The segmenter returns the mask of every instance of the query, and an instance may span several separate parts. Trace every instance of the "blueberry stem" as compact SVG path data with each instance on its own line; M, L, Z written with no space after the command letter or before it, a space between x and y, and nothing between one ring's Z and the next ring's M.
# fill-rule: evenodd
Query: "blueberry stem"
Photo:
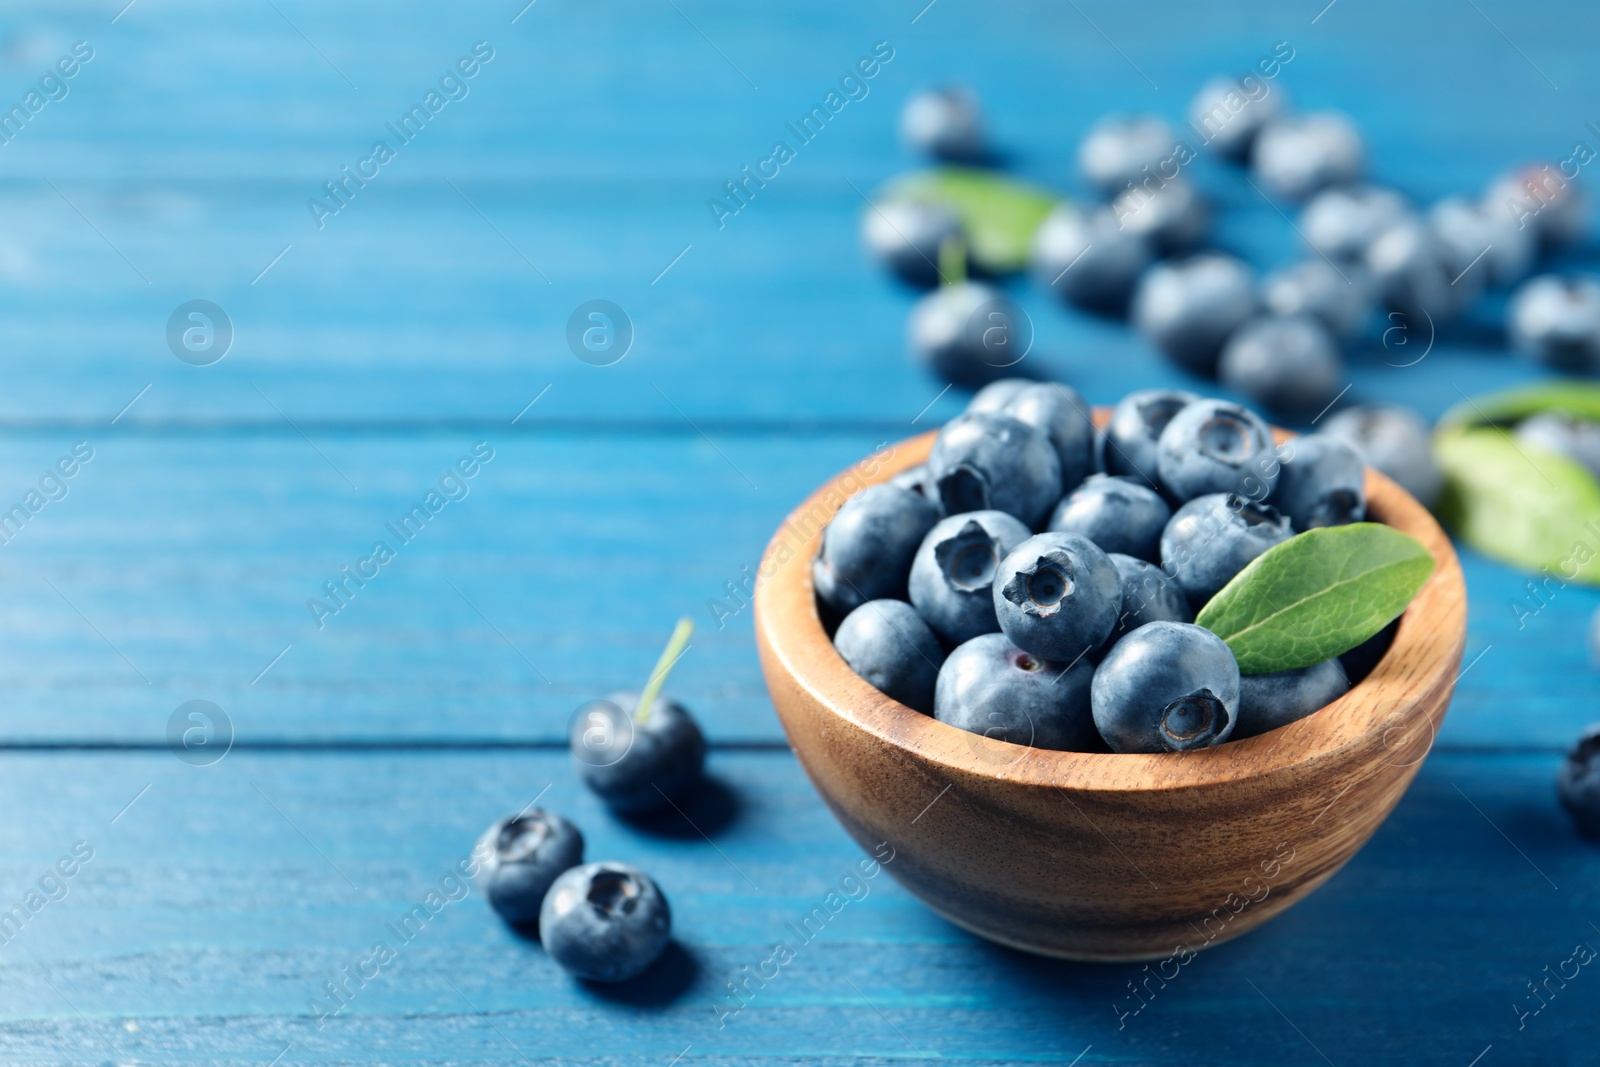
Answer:
M686 650L694 629L693 621L688 617L682 617L678 622L651 675L650 679L641 694L634 716L635 722L643 722L660 692L671 669Z
M960 235L952 235L941 242L938 252L940 281L943 286L951 286L963 283L966 279L966 242Z

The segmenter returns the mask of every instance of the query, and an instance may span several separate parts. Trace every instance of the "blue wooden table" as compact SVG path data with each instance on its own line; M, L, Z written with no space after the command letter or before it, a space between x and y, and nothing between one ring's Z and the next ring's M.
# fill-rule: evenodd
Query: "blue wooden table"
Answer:
M1344 108L1368 133L1376 175L1423 201L1478 189L1508 163L1600 145L1594 5L1300 3L979 5L966 0L859 5L652 0L426 5L89 0L0 16L0 105L21 107L0 147L1 509L25 508L0 540L0 1063L871 1063L931 1058L987 1063L1494 1065L1597 1062L1600 977L1570 961L1581 944L1600 946L1600 850L1576 839L1552 795L1559 752L1594 714L1600 679L1584 651L1594 592L1564 587L1527 616L1525 578L1468 552L1469 664L1434 752L1388 824L1328 886L1265 929L1206 953L1150 997L1139 967L1048 963L974 940L880 877L736 1013L728 990L853 870L860 854L822 807L785 745L758 672L748 610L728 596L801 494L878 443L926 428L961 406L902 355L908 295L863 261L855 232L865 193L912 163L894 143L898 108L912 88L947 79L977 88L1018 173L1072 193L1076 139L1106 110L1155 110L1176 118L1203 77L1248 67L1286 40L1295 54L1275 85L1306 106ZM572 983L450 873L485 825L538 797L582 824L593 856L635 861L654 873L673 902L678 944L647 980L609 993ZM712 786L679 818L638 826L609 818L576 783L564 756L564 723L579 702L643 678L677 615L701 625L671 684L710 734ZM1378 347L1352 356L1350 399L1404 401L1435 415L1462 396L1530 376L1497 339L1491 300L1482 326L1442 339L1415 366ZM1035 359L1100 402L1179 377L1115 324L1068 315L1032 286L1017 287L1039 334ZM733 216L706 206L880 42L893 53L867 87ZM1292 223L1233 174L1196 171L1227 211L1218 239L1266 267L1298 255ZM636 335L625 359L604 368L576 359L564 336L574 308L597 298L622 307ZM174 356L168 319L190 300L213 301L231 324L229 347ZM442 506L407 540L389 530L441 486ZM212 702L215 731L179 745L194 700ZM440 482L477 448L475 476ZM44 479L76 447L72 478Z

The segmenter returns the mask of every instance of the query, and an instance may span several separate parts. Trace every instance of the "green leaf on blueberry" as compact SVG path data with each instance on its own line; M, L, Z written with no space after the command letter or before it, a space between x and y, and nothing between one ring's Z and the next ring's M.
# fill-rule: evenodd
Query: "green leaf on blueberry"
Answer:
M901 200L941 205L959 218L969 241L972 261L989 273L1010 273L1026 267L1033 235L1060 198L1049 191L980 169L957 167L942 167L897 178L876 200L880 202Z
M1442 430L1485 424L1509 424L1542 412L1557 411L1588 420L1600 421L1600 383L1568 379L1555 379L1521 386L1464 401L1450 409L1439 422Z
M1272 547L1252 561L1203 607L1195 623L1217 634L1232 649L1242 674L1262 674L1307 667L1353 649L1377 633L1404 610L1435 569L1432 554L1415 538L1382 524L1365 522L1310 530Z

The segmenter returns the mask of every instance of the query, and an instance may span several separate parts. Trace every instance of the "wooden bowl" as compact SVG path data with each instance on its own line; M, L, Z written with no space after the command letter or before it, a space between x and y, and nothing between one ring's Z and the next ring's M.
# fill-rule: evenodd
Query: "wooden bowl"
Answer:
M1369 515L1419 539L1435 555L1436 570L1401 619L1391 648L1370 675L1338 700L1306 718L1267 734L1202 750L1160 755L1076 753L1030 749L959 730L897 703L860 678L838 657L818 616L810 568L823 528L849 494L924 461L935 435L930 432L883 450L818 489L777 531L762 562L755 597L755 627L765 678L790 743L826 803L860 846L877 853L894 876L936 912L980 936L1026 951L1080 960L1133 960L1178 957L1238 936L1305 897L1351 858L1395 806L1430 748L1458 675L1465 637L1466 597L1462 572L1449 540L1428 512L1391 480L1368 468Z

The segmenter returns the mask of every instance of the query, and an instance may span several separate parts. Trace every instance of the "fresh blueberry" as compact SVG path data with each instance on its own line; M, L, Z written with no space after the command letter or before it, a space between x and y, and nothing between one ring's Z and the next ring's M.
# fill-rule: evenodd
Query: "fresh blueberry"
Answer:
M1043 432L1055 449L1061 472L1061 491L1068 491L1080 484L1094 469L1095 429L1086 404L1077 391L1060 383L1029 383L1016 391L1002 409L1002 413Z
M940 377L958 385L980 385L993 381L1024 358L1031 343L1032 325L1025 312L996 288L975 281L945 285L921 298L913 308L908 324L911 353L919 362Z
M1557 370L1587 373L1600 372L1600 283L1588 276L1563 277L1543 275L1526 282L1514 294L1508 310L1508 328L1514 348L1536 361Z
M1574 242L1583 236L1588 224L1588 204L1579 186L1561 175L1557 165L1527 164L1507 172L1493 183L1486 194L1485 201L1491 210L1500 211L1520 229L1533 229L1544 248L1551 249Z
M1130 183L1138 182L1173 157L1179 140L1170 125L1158 116L1133 116L1109 115L1095 124L1080 144L1078 158L1083 175L1106 195L1115 195Z
M1147 239L1121 227L1108 207L1086 209L1064 204L1056 208L1035 232L1030 260L1035 278L1070 304L1095 310L1120 311L1125 305L1140 275L1150 263L1153 254Z
M936 489L932 484L925 464L919 464L894 475L889 481L889 485L915 493L930 501L942 517L942 510L939 506Z
M1252 272L1240 259L1220 253L1201 253L1185 259L1158 263L1142 277L1133 297L1132 318L1136 329L1175 363L1194 373L1210 376L1215 372L1216 360L1227 337L1256 313L1257 303Z
M1187 251L1201 243L1209 229L1211 218L1211 207L1191 183L1182 178L1156 179L1130 186L1113 201L1111 212L1121 229L1147 241L1160 253L1168 254Z
M604 983L625 982L639 975L661 956L671 937L671 913L666 899L653 879L635 867L615 862L597 862L574 868L559 876L545 898L539 917L541 941L546 952L565 970L581 978Z
M1349 339L1358 335L1370 317L1374 307L1371 280L1363 268L1351 263L1336 267L1321 258L1303 260L1272 275L1263 281L1262 301L1268 311L1279 316L1310 315L1317 319L1339 339Z
M1295 530L1302 531L1360 521L1365 517L1365 470L1360 454L1344 440L1323 434L1313 434L1296 438L1292 443L1293 454L1283 461L1271 502L1289 519Z
M940 517L939 505L918 492L890 484L868 486L848 499L823 531L820 551L813 563L814 584L820 598L841 614L847 614L866 601L884 598L903 598L906 590L905 580L918 546Z
M1015 518L1003 512L989 510L953 515L939 522L922 542L911 568L909 584L910 599L918 612L945 642L954 646L981 634L999 632L992 594L992 583L1001 559L1032 534L1029 528Z
M1559 797L1581 832L1590 837L1600 838L1600 724L1588 728L1567 756L1558 773L1557 782Z
M1174 499L1185 501L1211 493L1236 493L1254 499L1266 499L1276 482L1278 461L1271 429L1261 418L1244 407L1222 400L1204 399L1183 407L1165 426L1157 440L1156 467L1161 484Z
M1324 189L1310 200L1301 214L1300 229L1306 242L1315 252L1341 263L1359 263L1363 261L1370 246L1380 235L1395 225L1412 218L1411 206L1398 192L1382 187L1362 185Z
M1094 673L1091 699L1095 725L1113 751L1153 753L1200 748L1227 740L1235 728L1240 695L1240 674L1232 651L1215 634L1192 624L1158 621L1139 627L1118 641Z
M1515 284L1528 274L1537 251L1537 241L1532 228L1520 228L1502 211L1486 203L1453 196L1431 207L1428 216L1429 225L1444 247L1447 262L1456 277L1469 270L1482 271L1487 287L1498 288Z
M935 703L935 716L939 721L996 740L1038 749L1077 751L1092 751L1099 747L1090 708L1089 691L1095 668L1085 659L1070 666L1048 661L1015 647L1003 633L980 635L960 645L951 653L939 675Z
M1181 588L1156 564L1121 553L1109 553L1110 558L1117 571L1121 585L1121 606L1116 626L1103 650L1107 649L1125 634L1149 623L1160 621L1188 623L1193 621L1193 613Z
M513 817L499 820L485 832L473 852L478 864L476 882L496 912L510 924L524 924L536 921L547 891L559 875L582 862L584 845L582 834L571 822L557 814L535 808Z
M569 740L575 768L581 780L613 810L625 814L644 813L661 808L690 791L702 780L706 751L705 739L686 708L664 696L657 698L641 722L635 715L640 693L620 692L585 706L572 722Z
M1000 510L1012 515L1031 528L1038 528L1062 492L1061 464L1050 438L1041 430L1010 416L981 414L960 416L943 427L929 454L927 464L946 515L983 510Z
M1383 659L1392 645L1400 620L1396 618L1372 637L1338 657L1341 668L1351 685L1355 685L1367 677Z
M936 159L948 162L980 162L988 155L987 139L978 100L972 92L962 87L942 87L920 91L910 98L902 110L900 126L903 139L913 149Z
M1250 501L1236 495L1219 493L1195 498L1177 510L1162 536L1162 568L1183 590L1196 613L1254 558L1293 535L1289 521L1270 505Z
M1161 534L1171 517L1171 509L1163 497L1149 486L1130 478L1095 473L1064 498L1054 510L1048 524L1048 530L1082 535L1108 553L1119 553L1158 562Z
M1424 222L1408 220L1390 227L1377 237L1367 250L1365 265L1373 280L1375 291L1381 303L1405 318L1401 325L1422 330L1424 323L1439 324L1464 311L1480 290L1483 279L1470 271L1463 275L1451 270L1449 249Z
M1244 325L1228 340L1218 364L1219 377L1227 386L1268 409L1308 415L1322 409L1336 396L1345 371L1333 336L1321 322L1307 315L1262 317Z
M1567 457L1587 469L1596 479L1600 479L1600 423L1572 416L1562 411L1546 411L1531 416L1517 424L1516 435L1519 442L1532 447Z
M893 273L911 285L929 287L939 284L941 250L947 241L962 238L962 227L955 215L940 205L910 201L897 201L869 208L863 216L862 229L863 240L871 254Z
M1036 383L1033 379L1012 377L996 380L976 391L969 401L965 410L965 414L1003 414L1005 407L1020 390Z
M1344 694L1350 687L1339 661L1336 657L1304 668L1241 677L1238 719L1232 738L1238 740L1268 732L1298 720L1318 710Z
M1105 552L1088 539L1072 533L1046 532L1034 536L1017 545L1000 563L993 582L993 600L1001 631L1018 647L1041 658L1071 663L1104 643L1115 626L1121 607L1121 583L1116 570Z
M883 599L871 601L854 610L841 622L834 639L836 650L852 670L884 694L919 712L932 714L934 688L945 654L933 631L911 605L905 601Z
M1344 441L1354 447L1366 464L1387 475L1426 506L1432 506L1442 489L1442 476L1432 457L1430 427L1414 410L1396 406L1363 406L1348 408L1333 415L1323 424L1322 433Z
M1258 135L1252 149L1252 166L1258 176L1269 188L1286 199L1301 200L1329 186L1351 183L1360 178L1365 168L1365 149L1359 133L1347 118L1333 111L1283 117L1265 125Z
M1166 426L1181 409L1201 398L1195 394L1179 390L1144 390L1128 394L1114 406L1108 422L1097 443L1101 469L1109 474L1134 478L1157 488L1157 439Z
M1207 81L1192 100L1189 109L1189 126L1204 138L1207 145L1235 160L1247 158L1252 144L1262 128L1281 114L1285 101L1282 91L1275 92L1263 81L1251 75L1243 79L1219 76Z

